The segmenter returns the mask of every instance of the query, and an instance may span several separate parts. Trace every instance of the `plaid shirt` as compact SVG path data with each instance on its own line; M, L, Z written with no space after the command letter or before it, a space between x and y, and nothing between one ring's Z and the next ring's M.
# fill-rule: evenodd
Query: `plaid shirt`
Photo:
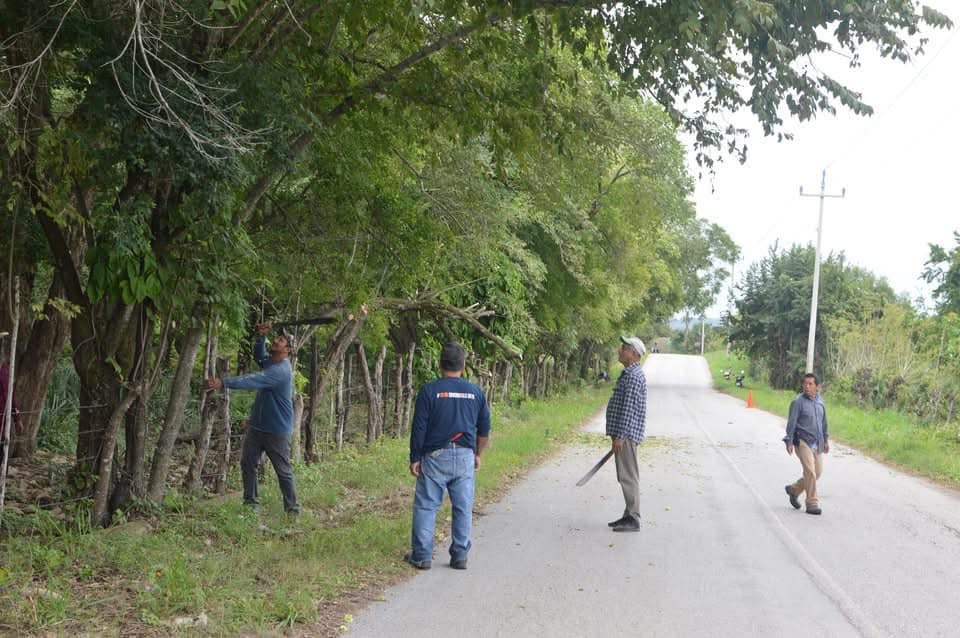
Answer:
M639 361L625 368L620 375L606 410L606 435L617 439L628 439L636 443L642 443L644 439L646 412L647 393L645 376Z

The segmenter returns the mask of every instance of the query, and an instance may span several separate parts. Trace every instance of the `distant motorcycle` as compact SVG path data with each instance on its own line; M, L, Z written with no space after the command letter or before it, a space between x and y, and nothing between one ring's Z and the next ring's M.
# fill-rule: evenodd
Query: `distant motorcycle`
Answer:
M744 387L745 372L742 369L740 373L736 378L735 381L735 385L740 388Z

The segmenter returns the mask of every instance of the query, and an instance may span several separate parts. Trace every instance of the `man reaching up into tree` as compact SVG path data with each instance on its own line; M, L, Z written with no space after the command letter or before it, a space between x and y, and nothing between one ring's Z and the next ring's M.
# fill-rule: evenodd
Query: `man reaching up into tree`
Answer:
M297 500L293 472L289 461L293 426L293 375L289 357L293 347L292 338L287 335L278 335L272 340L269 355L265 346L265 338L272 326L271 321L257 324L258 335L254 348L254 357L262 371L242 376L222 379L212 378L206 380L206 388L211 389L225 388L244 390L256 390L256 397L252 407L241 455L241 465L244 504L257 506L257 469L262 452L266 452L276 472L283 498L284 511L297 515L300 510Z

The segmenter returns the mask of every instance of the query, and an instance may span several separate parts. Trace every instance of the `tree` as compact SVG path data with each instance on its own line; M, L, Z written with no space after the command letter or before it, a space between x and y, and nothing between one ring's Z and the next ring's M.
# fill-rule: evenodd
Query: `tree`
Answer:
M937 285L933 292L933 297L937 304L938 311L942 314L949 312L960 313L960 232L954 231L954 238L956 245L952 250L948 252L938 244L929 244L930 256L921 275L925 282Z
M809 322L809 311L815 250L811 244L804 247L794 245L785 251L771 246L768 256L750 267L737 289L740 293L731 322L731 343L765 368L771 385L777 388L794 388L804 371ZM824 327L831 317L859 318L882 307L895 298L887 282L858 267L846 265L843 255L830 254L822 262L816 332L815 371L825 371L824 355L827 336Z
M676 233L680 253L683 257L680 273L684 293L683 310L685 325L685 335L688 331L691 318L700 317L715 302L724 282L730 274L725 265L734 263L738 259L740 251L724 229L713 223L700 219L691 219Z
M666 249L660 239L682 220L683 177L673 131L662 125L664 114L696 134L705 162L724 138L718 112L748 104L771 133L777 128L781 103L802 119L838 101L858 111L865 108L854 93L801 64L804 55L824 47L827 29L841 50L876 43L884 55L906 59L919 26L950 24L942 15L906 3L746 4L735 2L606 3L550 0L470 2L207 0L49 3L19 1L0 3L0 124L7 153L0 191L22 238L32 238L38 250L18 252L16 276L30 279L51 263L55 280L39 295L68 329L83 407L76 450L80 477L104 477L123 411L146 392L147 371L158 364L160 336L175 318L181 358L189 361L199 321L213 310L237 331L258 286L311 305L335 295L353 302L384 285L414 293L436 265L459 249L471 258L463 273L502 268L502 278L476 293L498 293L518 339L535 334L528 318L544 322L550 338L573 344L586 316L603 335L676 307L682 289L670 270L680 253ZM441 167L446 184L494 198L489 206L452 207L420 188L420 175ZM456 233L458 222L487 236L506 216L511 225L497 237L510 253L505 257ZM563 168L568 183L557 189L531 169L548 146L557 152L544 164ZM469 170L457 172L435 155L460 144L474 149ZM299 230L297 241L261 243L288 222ZM332 272L317 277L308 257L321 253ZM647 138L619 138L619 117ZM67 337L60 329L46 348L55 353ZM700 108L684 114L677 105L687 97ZM739 92L744 78L753 86L749 98ZM164 441L180 427L172 416ZM564 279L578 286L565 300ZM644 96L658 101L660 109L636 100ZM598 312L577 313L569 301ZM549 292L532 302L530 290ZM622 165L637 179L623 180Z

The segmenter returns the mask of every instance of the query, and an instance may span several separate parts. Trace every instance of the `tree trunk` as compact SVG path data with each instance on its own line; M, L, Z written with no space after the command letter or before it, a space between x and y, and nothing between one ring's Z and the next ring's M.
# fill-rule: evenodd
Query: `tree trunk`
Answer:
M107 527L111 519L111 512L108 506L112 483L112 467L117 437L121 423L130 407L139 394L140 388L129 390L127 394L114 408L108 422L108 426L104 435L102 452L99 464L99 472L94 494L93 511L93 519L96 524Z
M222 449L214 489L217 494L222 495L226 492L227 477L232 453L232 429L230 407L230 391L225 387L217 399L217 420L222 426ZM226 375L229 369L229 359L220 356L217 360L217 377L221 378Z
M512 379L513 367L512 361L505 361L504 383L503 381L502 399L504 403L508 403L510 396L510 388Z
M184 419L185 408L189 395L190 381L203 333L202 326L194 326L188 332L181 349L178 366L175 375L159 440L155 451L151 468L151 474L147 494L149 500L158 503L162 500L166 489L166 480L175 443Z
M299 461L302 457L301 438L301 425L303 421L304 409L304 399L302 394L296 393L293 400L293 430L291 440L290 458L291 462Z
M304 423L304 434L303 438L304 446L304 458L307 463L313 463L318 460L316 449L316 434L318 430L318 417L321 398L319 393L320 379L319 353L317 340L315 336L311 338L311 357L309 387L309 405Z
M125 417L125 440L126 444L124 469L110 498L109 509L111 513L119 508L132 497L141 498L145 495L145 467L146 439L148 427L148 407L153 392L155 379L165 353L167 344L166 329L155 357L151 365L151 356L153 349L153 322L142 315L138 327L136 356L140 358L141 363L138 383L141 389Z
M345 362L341 359L337 368L337 381L335 395L335 402L336 440L336 446L338 452L342 450L344 434L345 420L343 417L343 398L344 372Z
M378 408L380 416L378 424L378 430L376 434L377 439L383 436L385 430L384 421L384 417L386 413L386 402L383 373L386 354L386 344L381 346L375 365L374 378L374 385L378 400Z
M412 408L414 399L413 376L413 363L416 346L416 342L412 342L407 355L407 363L405 375L405 385L404 389L405 397L405 405L403 413L403 427L409 425L412 419Z
M144 497L146 492L145 471L146 437L149 425L148 418L148 407L152 392L152 387L149 392L145 390L136 398L133 408L127 413L126 436L126 464L125 469L126 479L129 483L129 495L138 498ZM127 499L123 498L116 506L120 505Z
M350 415L352 405L353 389L353 382L354 356L351 354L347 354L345 360L345 376L343 394L343 401L342 420L344 424L344 430L346 430Z
M40 428L42 413L50 381L70 334L70 321L48 303L44 310L47 318L34 321L26 349L30 356L22 358L15 386L15 395L23 415L23 433L16 435L11 452L14 457L30 457L35 453L37 437ZM49 291L49 298L62 296L62 286L56 277Z
M183 485L187 491L196 491L202 486L203 470L209 450L212 431L216 414L217 403L213 392L205 389L201 392L200 403L200 426L197 446L195 455L190 465ZM216 362L217 356L219 315L212 317L208 327L206 342L204 368L203 377L208 378L214 377L216 373Z
M356 347L358 355L358 360L364 386L366 391L368 406L367 431L367 443L370 444L374 443L382 426L382 416L380 412L381 400L370 374L366 359L365 350L361 342L357 342Z
M404 361L403 354L395 354L394 383L394 408L393 413L396 426L396 434L398 438L403 435L403 415L402 411L404 403L403 398L403 381Z

